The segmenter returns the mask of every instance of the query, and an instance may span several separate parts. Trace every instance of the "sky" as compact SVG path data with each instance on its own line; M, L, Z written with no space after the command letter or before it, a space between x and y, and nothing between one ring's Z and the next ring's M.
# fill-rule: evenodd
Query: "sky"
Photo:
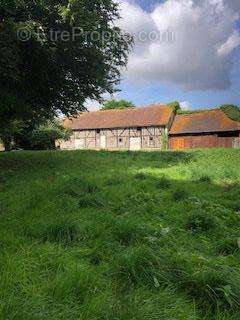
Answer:
M130 55L127 68L122 74L122 80L119 88L121 92L115 97L119 99L126 99L132 101L138 106L142 106L154 103L165 103L178 100L184 109L212 108L227 103L240 104L240 0L118 0L121 18L118 23L123 30L133 35L135 40L134 49Z

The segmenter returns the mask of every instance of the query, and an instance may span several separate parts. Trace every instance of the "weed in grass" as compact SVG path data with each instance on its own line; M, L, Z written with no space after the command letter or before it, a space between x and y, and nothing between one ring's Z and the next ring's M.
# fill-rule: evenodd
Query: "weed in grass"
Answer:
M211 177L207 175L202 175L198 180L198 182L203 183L211 183L212 181Z
M226 309L239 308L240 306L239 298L240 290L240 282L239 275L233 270L229 273L230 270L224 270L219 267L215 269L206 267L204 269L198 272L195 272L191 275L183 280L182 285L192 297L198 300L200 306L205 309Z
M144 284L152 288L156 287L157 279L157 269L160 268L160 263L157 258L153 251L151 251L148 247L142 246L136 247L131 247L119 255L116 259L113 270L113 275L114 279L119 287L128 291L133 289L137 284Z
M147 175L145 173L139 172L141 173L137 173L135 176L135 179L140 180L146 180L147 179Z
M174 191L173 196L174 201L180 201L185 200L188 196L188 194L186 190L182 189L178 189Z
M119 185L123 183L123 180L121 178L117 177L113 177L111 178L106 181L106 185L109 186L115 186Z
M219 243L217 247L217 253L224 256L235 254L235 253L240 251L240 249L238 245L238 239L236 238L226 238Z
M143 241L148 235L151 235L150 230L148 230L146 226L142 226L138 223L137 219L132 220L128 219L122 219L116 223L116 228L113 230L115 239L121 243L122 245L129 246L134 244L134 243Z
M169 189L171 186L171 182L164 176L163 176L159 179L158 180L156 184L156 188L161 189Z
M69 245L70 244L78 239L78 228L76 224L68 222L61 222L63 223L59 223L48 225L46 225L46 227L41 236L43 241L59 243L61 243L65 245Z
M78 200L78 208L82 208L95 207L104 207L105 205L105 204L104 200L99 197L84 197Z
M49 295L55 300L60 301L73 301L75 300L78 304L82 305L85 300L89 299L89 296L95 285L98 285L95 283L94 275L89 272L88 270L84 268L79 268L71 270L58 274L49 285L47 290Z
M194 232L199 232L204 231L202 232L208 231L212 229L216 226L216 222L214 218L210 216L206 213L202 212L198 212L198 213L193 214L188 220L186 224L186 228L191 231Z

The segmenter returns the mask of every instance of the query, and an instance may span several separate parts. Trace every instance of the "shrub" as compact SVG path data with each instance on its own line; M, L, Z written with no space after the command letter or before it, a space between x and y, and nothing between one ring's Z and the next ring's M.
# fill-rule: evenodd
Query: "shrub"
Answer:
M220 105L220 110L224 112L229 118L235 121L239 121L240 123L240 108L238 106L234 105L222 105L221 107Z

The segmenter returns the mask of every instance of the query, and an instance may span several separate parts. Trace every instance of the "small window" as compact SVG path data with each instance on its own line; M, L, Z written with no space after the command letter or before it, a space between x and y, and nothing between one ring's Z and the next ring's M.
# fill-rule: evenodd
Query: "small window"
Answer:
M153 137L150 137L149 140L152 141L153 141Z
M100 129L98 129L97 132L97 134L100 134Z
M141 131L143 129L141 127L137 127L137 131Z
M119 143L122 143L122 138L119 138Z

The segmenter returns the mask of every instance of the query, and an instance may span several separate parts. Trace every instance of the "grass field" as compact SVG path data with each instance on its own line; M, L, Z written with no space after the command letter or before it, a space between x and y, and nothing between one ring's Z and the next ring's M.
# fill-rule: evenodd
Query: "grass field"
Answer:
M240 150L220 150L150 153L76 151L72 152L25 152L0 154L0 319L7 320L67 320L192 320L203 319L240 320Z

